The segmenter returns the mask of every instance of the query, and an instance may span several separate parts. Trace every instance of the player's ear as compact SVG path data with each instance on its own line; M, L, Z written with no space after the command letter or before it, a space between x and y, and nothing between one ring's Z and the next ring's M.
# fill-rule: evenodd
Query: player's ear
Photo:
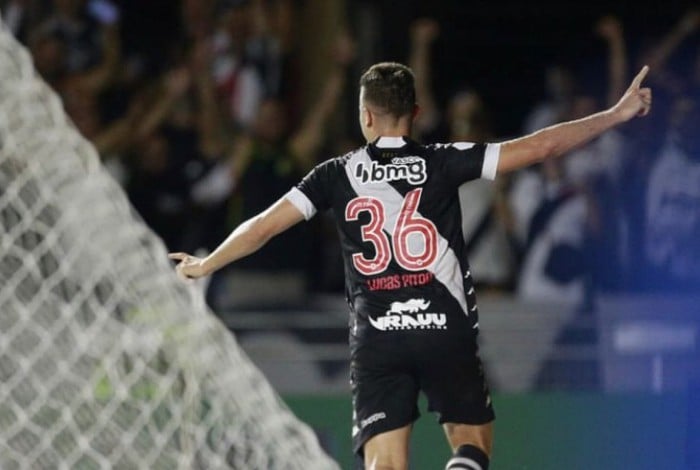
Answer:
M368 107L363 107L362 117L364 126L368 128L372 126L374 119L374 117L371 111Z
M418 104L415 104L413 108L411 116L412 120L415 120L420 112L420 108Z

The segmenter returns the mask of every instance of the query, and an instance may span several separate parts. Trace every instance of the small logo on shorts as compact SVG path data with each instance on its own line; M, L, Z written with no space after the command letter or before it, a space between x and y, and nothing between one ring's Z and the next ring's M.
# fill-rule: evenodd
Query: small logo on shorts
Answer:
M446 314L442 313L430 313L426 312L432 302L422 299L411 299L404 302L392 302L385 316L382 316L376 319L369 317L369 320L373 327L382 331L414 329L446 329Z
M386 414L383 412L378 412L361 421L360 424L360 428L363 429L367 426L372 424L378 421L382 420L386 418Z

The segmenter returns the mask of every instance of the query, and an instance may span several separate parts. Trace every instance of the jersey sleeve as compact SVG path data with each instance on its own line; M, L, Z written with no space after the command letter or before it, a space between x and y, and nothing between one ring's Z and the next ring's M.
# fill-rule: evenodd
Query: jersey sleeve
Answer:
M306 175L298 185L290 190L285 196L303 215L306 220L310 219L319 211L324 211L330 207L330 199L329 194L333 184L333 180L332 161L327 161L315 167L311 172Z
M441 145L435 151L440 154L441 166L447 179L456 185L460 185L468 181L480 178L491 180L495 179L500 154L501 144L477 144L465 142L457 142L449 144Z

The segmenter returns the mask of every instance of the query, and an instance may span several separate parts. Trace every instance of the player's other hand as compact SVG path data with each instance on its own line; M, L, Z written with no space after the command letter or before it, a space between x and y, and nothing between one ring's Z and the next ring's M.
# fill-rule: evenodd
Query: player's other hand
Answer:
M184 280L202 277L208 274L204 267L204 260L201 258L181 252L171 253L167 256L172 260L180 261L176 266L176 272L179 277Z
M650 88L646 87L642 88L641 84L650 69L645 65L639 73L633 80L630 86L622 97L612 109L621 115L624 121L631 119L636 116L645 116L650 112L652 101L652 92Z

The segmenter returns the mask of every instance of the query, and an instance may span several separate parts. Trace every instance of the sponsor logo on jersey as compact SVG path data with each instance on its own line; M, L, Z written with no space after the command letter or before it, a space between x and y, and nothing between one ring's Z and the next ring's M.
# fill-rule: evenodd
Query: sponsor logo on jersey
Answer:
M427 179L427 173L425 160L419 157L412 156L392 158L391 163L385 164L381 164L377 161L365 162L359 162L356 166L355 171L355 175L361 184L397 181L404 180L413 185L418 185L424 183Z
M411 299L405 302L393 302L390 307L390 309L386 314L391 314L393 313L400 314L408 312L411 313L416 313L420 310L425 310L429 307L431 302L423 299Z
M447 316L443 313L437 313L427 312L431 302L424 299L411 299L404 302L392 302L389 309L384 316L374 319L369 316L369 320L372 326L381 331L402 330L429 329L446 329Z

